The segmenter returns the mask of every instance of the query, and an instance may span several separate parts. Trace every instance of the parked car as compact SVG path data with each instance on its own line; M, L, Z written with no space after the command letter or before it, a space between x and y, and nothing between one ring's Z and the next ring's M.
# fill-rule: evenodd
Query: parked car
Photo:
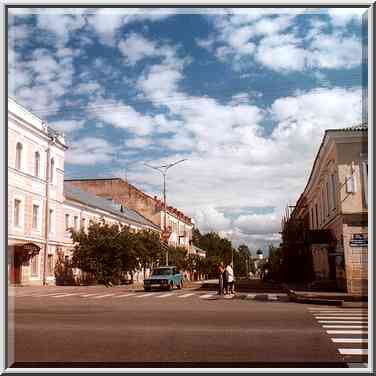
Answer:
M172 290L175 286L180 290L183 286L183 277L181 273L177 270L176 266L162 266L155 268L153 268L151 274L149 278L144 279L144 291L150 291L154 287L159 287L157 288Z

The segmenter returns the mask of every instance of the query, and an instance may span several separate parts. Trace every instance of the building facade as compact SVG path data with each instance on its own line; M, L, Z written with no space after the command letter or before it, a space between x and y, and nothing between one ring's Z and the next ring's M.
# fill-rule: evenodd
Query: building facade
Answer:
M289 233L296 243L291 247L304 253L304 248L309 247L314 279L319 280L328 280L335 281L337 287L352 294L363 295L368 295L368 172L368 129L367 125L326 131L305 189L292 212L285 221L282 236L285 246L289 241L291 246L291 239L286 241Z
M55 266L59 255L69 259L73 245L68 228L86 228L91 220L103 220L108 223L116 223L127 225L136 230L149 229L160 232L160 228L135 211L100 197L96 197L64 183L64 155L67 148L63 136L56 133L44 122L20 105L13 98L8 98L8 269L9 283L13 284L36 285L56 283ZM135 279L139 278L136 272Z
M66 183L72 186L104 198L110 198L128 208L133 209L158 226L163 232L164 228L164 206L162 200L159 200L156 196L152 197L141 191L123 179L117 178L109 179L72 179L66 180ZM166 211L166 227L171 233L168 239L169 245L180 247L184 247L190 253L192 249L191 244L193 225L191 218L185 215L180 211L171 206L167 206Z

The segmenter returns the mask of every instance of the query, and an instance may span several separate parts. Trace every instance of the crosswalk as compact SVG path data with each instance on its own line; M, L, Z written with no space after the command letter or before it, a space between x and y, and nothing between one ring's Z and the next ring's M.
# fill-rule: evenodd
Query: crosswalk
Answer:
M88 291L70 292L54 292L46 293L34 292L15 294L15 298L30 298L37 299L39 298L55 300L74 299L80 299L88 301L92 300L94 301L111 299L118 301L125 299L135 300L135 301L151 299L157 299L163 301L170 298L187 299L192 299L197 298L200 300L216 300L221 299L215 291L201 291L185 289L168 292L145 292L141 290L139 291L125 291L109 292L103 291L92 292ZM221 298L224 300L232 299L253 300L261 300L273 302L279 301L284 302L288 301L288 297L287 294L263 294L240 293L233 295L226 295Z
M308 309L330 338L339 353L350 367L367 367L368 361L368 312L367 308L351 308L309 307Z

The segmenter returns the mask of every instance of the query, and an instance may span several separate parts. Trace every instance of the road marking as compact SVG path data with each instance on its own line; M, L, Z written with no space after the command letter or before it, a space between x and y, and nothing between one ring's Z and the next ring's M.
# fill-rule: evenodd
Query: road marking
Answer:
M368 355L368 349L361 349L363 348L357 349L351 349L348 348L344 349L338 349L339 353L343 355Z
M348 320L352 320L367 319L367 316L313 316L317 319L325 319Z
M368 330L326 330L327 334L367 334L368 332Z
M246 297L246 299L254 299L256 295L257 294L247 294Z
M106 297L116 295L113 293L109 293L111 294L106 294L93 297L93 299L100 299Z
M349 324L347 323L354 324L360 324L368 322L366 321L355 321L351 320L347 321L327 320L320 320L317 322L325 324Z
M185 298L196 294L194 293L187 293L189 294L185 294L177 296L177 298Z
M81 297L88 297L98 295L98 293L91 293L89 294L81 295Z
M331 340L335 343L368 343L368 339L364 338L331 338Z
M156 298L165 298L173 295L176 293L167 293L162 295L156 296L154 297Z
M137 294L134 293L129 293L125 294L119 295L114 296L114 298L119 298L133 296Z
M207 299L212 297L216 295L217 294L206 294L202 295L198 298L203 299Z
M150 297L156 294L157 293L149 293L151 292L144 294L136 296L136 298L139 298Z
M347 329L345 328L354 329L358 329L367 328L368 325L322 325L323 328L333 329L337 328L338 329Z
M79 295L76 293L72 293L68 294L58 295L51 296L54 298L66 297L68 296Z

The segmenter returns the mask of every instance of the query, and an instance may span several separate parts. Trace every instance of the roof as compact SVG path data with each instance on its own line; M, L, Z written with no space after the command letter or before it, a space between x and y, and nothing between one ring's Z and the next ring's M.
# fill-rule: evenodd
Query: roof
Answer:
M135 211L131 209L127 208L108 200L81 190L68 184L64 184L64 194L67 199L70 199L87 205L110 213L117 216L122 217L126 220L136 222L142 225L151 227L159 230L159 227L151 222L141 215Z
M345 131L368 131L368 124L366 123L362 123L357 125L343 128L337 129L330 129L326 130L326 132L330 132Z

